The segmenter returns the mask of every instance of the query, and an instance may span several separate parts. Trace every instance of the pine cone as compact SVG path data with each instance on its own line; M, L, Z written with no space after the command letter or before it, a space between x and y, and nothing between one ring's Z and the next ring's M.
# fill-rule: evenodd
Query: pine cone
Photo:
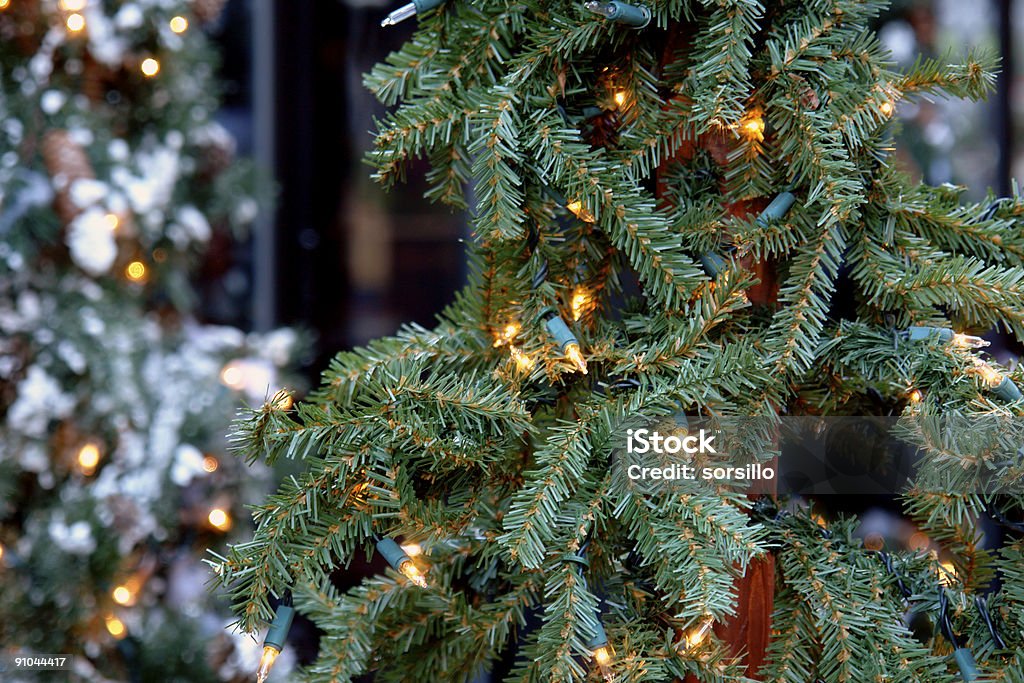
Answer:
M70 189L75 180L95 177L92 165L83 147L73 140L69 132L65 130L50 130L44 135L41 152L46 167L54 182L56 193L54 205L59 218L67 225L82 211L72 200Z
M220 16L228 0L193 0L192 9L195 16L202 24L208 24L217 20Z

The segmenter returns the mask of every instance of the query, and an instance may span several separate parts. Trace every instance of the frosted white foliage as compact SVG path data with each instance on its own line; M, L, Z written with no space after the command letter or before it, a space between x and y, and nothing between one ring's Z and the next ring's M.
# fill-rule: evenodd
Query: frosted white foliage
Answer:
M205 216L194 205L186 205L178 210L176 217L177 222L183 227L188 238L194 241L201 242L205 242L209 240L211 235L211 227Z
M126 30L130 30L142 26L144 19L144 15L142 10L137 3L125 3L115 15L114 22L119 29Z
M51 539L57 547L68 554L81 555L89 555L96 549L96 543L90 524L84 520L66 524L63 513L57 512L51 520L48 526L48 532Z
M94 179L84 178L80 178L71 183L69 190L72 201L80 208L87 208L99 202L109 193L110 189L106 183Z
M97 276L107 273L117 258L117 246L114 234L106 219L106 212L95 207L84 212L74 219L69 226L66 240L73 261L90 275Z
M40 104L42 110L48 115L52 115L58 112L67 100L67 96L64 92L57 90L48 90L41 95Z
M34 365L29 368L26 377L18 384L17 398L8 410L7 423L16 426L21 433L35 437L44 437L51 421L67 417L74 407L74 399L63 391L59 382L38 365Z
M196 477L204 475L203 463L204 457L201 451L191 444L181 444L176 450L173 465L171 471L171 479L177 486L186 486Z

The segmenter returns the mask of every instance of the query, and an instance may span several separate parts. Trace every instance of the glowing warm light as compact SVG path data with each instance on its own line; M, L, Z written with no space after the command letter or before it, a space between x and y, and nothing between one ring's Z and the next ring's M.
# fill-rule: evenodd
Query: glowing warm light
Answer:
M209 523L215 528L221 531L226 531L230 529L232 524L231 519L227 512L220 508L214 508L209 512L208 519Z
M104 221L111 232L116 231L120 224L120 219L115 213L109 213L104 216Z
M975 367L975 371L989 387L994 389L1000 385L1005 377L997 370L983 361L978 361Z
M959 333L954 333L952 340L952 344L957 347L974 349L986 347L991 343L977 336L968 335Z
M622 106L626 100L627 95L625 91L617 91L614 96L614 100L617 106Z
M87 443L80 448L77 458L78 462L81 469L86 475L90 475L94 472L100 461L100 451L98 445L94 443Z
M531 371L535 364L534 360L516 346L510 345L509 347L510 355L515 362L518 370L525 372Z
M77 12L83 10L87 4L87 0L60 0L59 6L61 10L71 12Z
M814 514L816 515L812 515L812 519L819 527L823 528L827 528L827 521L823 516L819 514Z
M421 588L427 588L427 581L422 571L411 561L407 560L399 566L399 572L405 576L413 583Z
M222 369L220 376L222 383L233 389L237 389L241 388L244 382L244 374L241 368L234 360Z
M127 586L121 585L115 588L112 592L112 597L114 601L121 605L130 605L134 600L134 596L131 590Z
M950 587L958 583L959 579L955 565L951 562L941 562L938 569L938 577L940 585Z
M111 635L118 639L123 638L126 634L126 628L123 622L114 615L109 613L105 618L105 624L108 631Z
M2 562L4 553L4 547L1 543L0 545L0 562Z
M511 342L518 334L520 330L520 326L516 323L508 323L496 336L493 346L498 347Z
M76 33L81 31L85 28L86 22L83 15L76 13L71 13L66 19L66 25L69 31Z
M741 134L749 139L764 140L765 124L760 108L755 108L747 113L740 121L738 125L738 129Z
M894 106L892 102L888 101L884 101L879 107L880 112L886 117L891 116L894 110Z
M580 200L573 200L566 205L566 208L578 218L584 222L591 223L595 221L595 217L585 208Z
M214 457L208 455L204 457L202 466L204 471L208 473L212 473L216 471L219 467L219 461Z
M126 275L131 281L140 282L144 280L146 276L146 267L143 262L136 260L129 263L125 270Z
M415 557L421 555L423 551L421 546L416 543L410 543L401 545L402 550L410 557Z
M161 66L158 60L151 58L145 58L140 66L141 71L145 77L154 77L160 70Z
M699 647L704 641L712 629L713 624L713 620L708 619L698 627L687 633L684 641L686 649L691 649Z
M5 10L9 7L10 3L10 0L0 0L0 11Z
M864 546L867 550L874 551L879 551L883 549L885 544L884 538L881 534L875 533L867 535L864 540Z
M610 667L612 656L608 646L603 646L594 650L593 657L603 678L610 683L615 680Z
M915 388L911 390L908 394L907 399L911 404L916 404L920 403L923 399L923 395L920 390Z
M275 408L284 411L290 410L294 404L294 397L286 391L281 390L275 393L272 401Z
M269 676L271 670L280 652L280 651L271 646L265 646L261 658L257 672L257 683L265 683Z
M592 299L590 292L584 286L578 286L574 291L571 302L572 313L574 321L578 321L588 309Z
M169 23L170 28L174 33L179 34L183 33L188 29L189 23L185 17L179 15L172 18Z
M576 344L568 344L565 349L565 357L583 374L588 374L587 365L579 346Z

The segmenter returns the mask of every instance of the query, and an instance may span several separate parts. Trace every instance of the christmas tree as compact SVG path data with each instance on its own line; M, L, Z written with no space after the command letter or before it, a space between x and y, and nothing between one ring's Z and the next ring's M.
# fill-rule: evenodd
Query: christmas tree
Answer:
M215 53L202 28L217 3L144 0L129 2L3 0L0 4L0 496L0 677L5 681L42 680L109 681L227 681L254 666L221 631L230 614L205 600L204 548L221 541L241 512L240 493L256 494L264 480L225 458L227 427L243 400L260 404L293 353L294 333L287 330L249 337L236 328L199 324L189 279L212 236L244 230L257 209L252 170L233 160L232 137L216 121ZM14 667L14 656L68 654L65 671L30 672Z
M582 2L415 1L383 22L418 21L412 40L366 76L366 85L392 111L380 122L371 159L381 184L392 187L416 159L429 161L430 197L472 214L472 279L431 330L415 327L336 357L313 394L292 409L270 403L240 421L235 446L250 460L301 459L305 470L255 509L255 537L210 561L248 633L270 623L260 681L281 649L294 612L306 614L322 629L319 657L307 670L308 681L473 681L486 672L503 681L972 681L1024 681L1024 627L1019 439L1020 376L981 351L991 328L1024 336L1022 204L1018 196L963 205L958 187L916 185L890 164L890 138L899 104L935 96L984 98L997 60L980 52L919 63L896 73L870 27L885 2L839 0ZM919 455L898 500L918 539L910 545L861 538L859 520L768 476L758 492L713 477L675 484L635 480L629 458L642 430L702 452L669 463L698 469L724 440L751 459L741 471L783 473L793 416L900 417L889 426ZM394 569L342 592L331 577L363 555L378 555ZM1010 536L1000 545L982 534L995 520Z

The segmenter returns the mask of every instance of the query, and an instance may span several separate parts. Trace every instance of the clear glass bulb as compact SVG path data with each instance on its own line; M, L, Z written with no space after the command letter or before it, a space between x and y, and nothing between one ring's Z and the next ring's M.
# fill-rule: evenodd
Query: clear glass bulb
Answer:
M610 663L612 659L611 653L608 646L596 648L593 653L593 657L603 678L610 683L614 682L614 676L610 667Z
M611 18L615 16L616 12L615 6L611 3L607 2L600 2L592 0L591 1L585 2L584 5L589 11L599 14L607 18Z
M281 651L271 646L265 646L261 658L257 672L257 683L265 683L269 676L271 670L280 652Z
M405 576L413 583L421 588L427 588L427 582L423 573L411 560L407 560L399 566L399 572Z
M952 340L953 344L958 347L975 349L979 348L988 347L991 343L979 337L959 333L955 333Z
M578 344L568 344L565 349L565 356L583 375L588 373L586 361L585 360Z
M390 13L381 23L381 27L393 26L417 14L415 4L410 2Z

